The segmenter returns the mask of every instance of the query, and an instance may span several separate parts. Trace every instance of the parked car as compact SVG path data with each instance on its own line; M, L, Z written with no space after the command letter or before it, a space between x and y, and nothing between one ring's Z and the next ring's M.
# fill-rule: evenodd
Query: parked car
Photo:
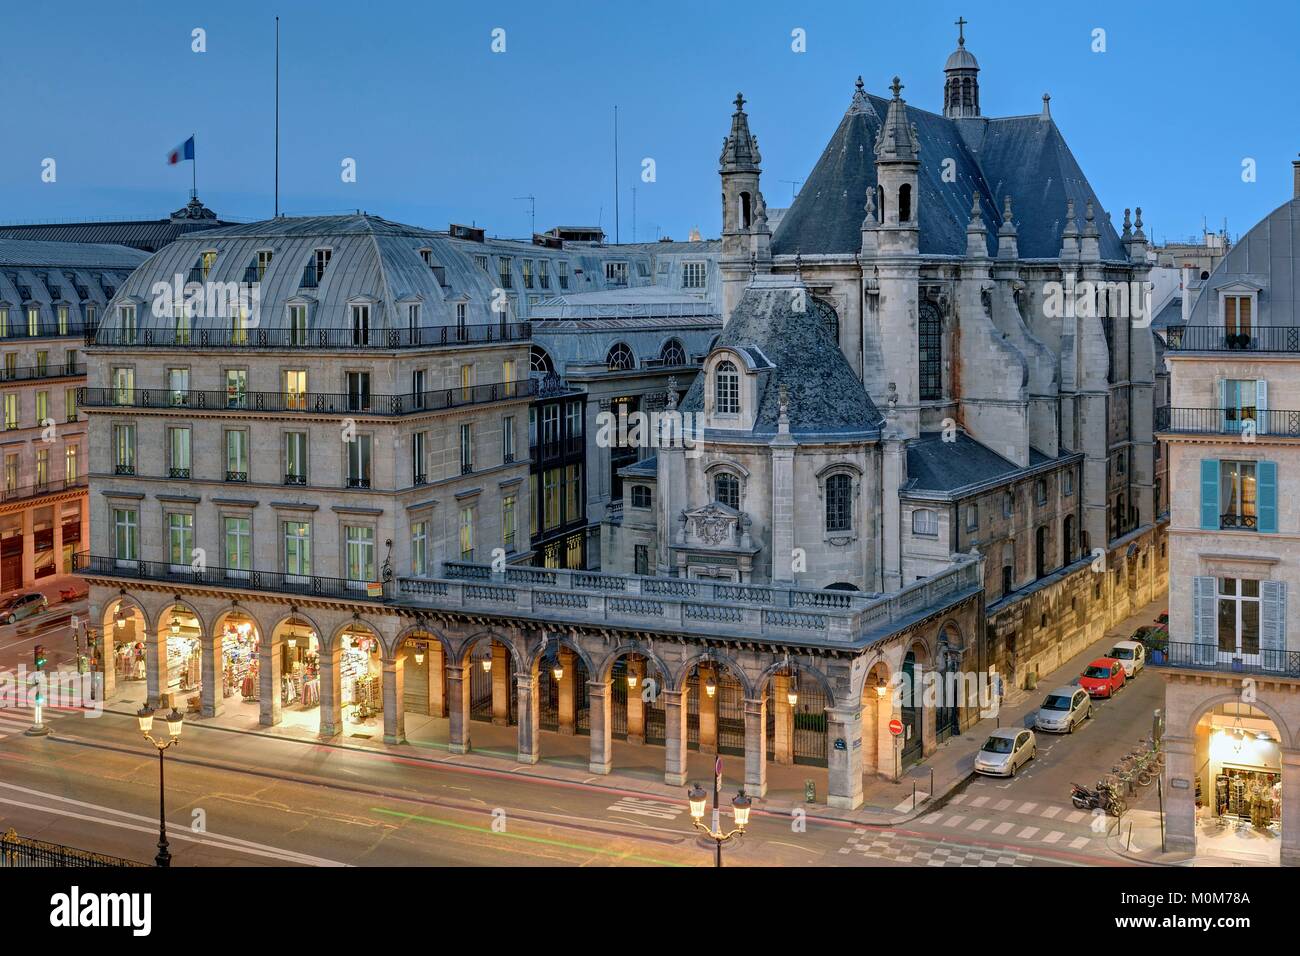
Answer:
M48 607L48 599L41 593L26 593L17 595L4 601L0 606L0 621L6 624L12 624L20 620L41 612Z
M1091 701L1088 691L1076 686L1066 686L1055 689L1049 693L1035 715L1035 729L1061 733L1073 733L1076 726L1092 716Z
M1021 728L1001 728L992 732L976 756L974 768L978 773L997 776L1014 776L1019 768L1036 756L1036 740L1033 731Z
M1126 680L1131 680L1144 668L1146 660L1146 648L1142 643L1130 640L1117 642L1109 652L1109 657L1119 660L1124 668Z
M1124 686L1126 679L1124 667L1120 660L1110 657L1103 657L1095 660L1085 668L1079 683L1092 697L1113 697L1117 691Z

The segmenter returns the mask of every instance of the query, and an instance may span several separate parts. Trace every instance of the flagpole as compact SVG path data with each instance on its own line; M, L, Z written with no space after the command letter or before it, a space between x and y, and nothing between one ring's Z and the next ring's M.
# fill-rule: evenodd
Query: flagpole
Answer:
M275 202L275 217L279 216L278 195L279 171L279 111L280 107L279 84L280 77L279 68L280 40L280 18L276 15L275 48L275 186L274 190Z
M196 181L196 170L197 162L196 158L197 154L197 149L195 149L195 157L191 160L192 164L192 185L191 198L197 198ZM196 134L192 133L191 139L194 139Z

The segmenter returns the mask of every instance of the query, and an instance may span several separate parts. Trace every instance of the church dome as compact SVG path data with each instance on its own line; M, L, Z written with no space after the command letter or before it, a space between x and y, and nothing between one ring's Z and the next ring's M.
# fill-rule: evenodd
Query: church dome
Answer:
M975 57L970 52L966 50L963 43L949 57L944 68L945 72L956 70L971 70L978 71L979 67Z

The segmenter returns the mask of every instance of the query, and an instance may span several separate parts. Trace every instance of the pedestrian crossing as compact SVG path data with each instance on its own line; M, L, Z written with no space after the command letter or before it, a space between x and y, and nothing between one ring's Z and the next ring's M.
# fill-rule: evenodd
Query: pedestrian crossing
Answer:
M0 740L16 735L21 736L35 724L35 709L19 707L0 707ZM68 716L82 713L78 708L58 708L44 707L42 711L42 723L48 726Z
M1032 855L1008 849L969 845L947 841L937 844L932 841L886 831L870 831L865 828L857 828L838 852L842 855L858 854L876 860L911 866L978 868L1009 867L1026 867L1034 861Z
M1034 842L1060 849L1082 850L1097 841L1104 842L1099 835L1095 837L1071 834L1063 825L1091 827L1093 815L1075 808L1029 801L1003 799L993 802L993 797L963 793L951 798L944 809L932 812L920 818L918 822L945 830L1000 837L1011 837L1019 841ZM996 822L993 815L1005 815L1009 813L1034 819ZM954 806L970 812L953 814ZM978 812L987 813L992 816L981 816Z

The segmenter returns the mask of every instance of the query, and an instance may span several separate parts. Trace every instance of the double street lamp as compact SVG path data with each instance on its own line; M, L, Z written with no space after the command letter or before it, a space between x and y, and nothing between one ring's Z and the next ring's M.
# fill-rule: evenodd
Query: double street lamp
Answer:
M146 705L136 713L141 733L157 750L159 758L159 831L158 852L155 858L155 864L159 867L169 867L171 860L166 832L165 814L164 751L173 745L179 745L182 731L183 715L173 707L170 713L162 719L166 720L169 739L165 743L154 738L151 733L155 712Z
M722 867L722 846L744 832L749 822L752 800L741 789L731 801L735 829L724 832L721 825L720 795L722 778L721 773L721 761L719 757L715 772L711 823L703 823L707 797L706 791L694 784L688 793L688 798L693 827L705 833L715 844L715 867Z

